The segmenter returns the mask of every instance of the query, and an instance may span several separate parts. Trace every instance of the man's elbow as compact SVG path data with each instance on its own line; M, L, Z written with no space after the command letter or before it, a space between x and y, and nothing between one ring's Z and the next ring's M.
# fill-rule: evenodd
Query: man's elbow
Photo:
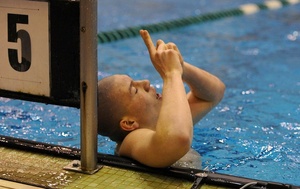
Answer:
M225 84L221 81L220 82L218 85L218 89L216 94L215 97L213 104L214 106L218 104L223 98L225 93L226 88Z
M193 132L189 132L185 134L183 133L179 136L178 136L176 141L179 143L177 145L180 147L177 149L180 149L182 156L186 154L190 149L192 144L193 134Z
M221 101L225 93L226 87L224 83L222 81L220 84L220 96L219 101Z
M181 130L180 132L176 132L173 136L169 138L168 145L167 145L171 153L173 153L173 156L178 158L177 159L176 161L185 155L190 149L192 144L193 136L193 127L191 124L191 129ZM174 161L173 163L175 163Z
M144 164L151 167L159 168L163 168L168 167L175 163L185 155L190 150L191 146L192 140L188 135L183 134L179 136L173 136L172 139L170 137L170 141L166 142L163 144L158 146L158 150L157 148L150 156L148 155L146 159L140 159L139 161Z
M170 166L175 163L180 159L186 154L187 154L191 147L192 141L192 136L186 135L181 135L176 138L176 141L169 145L169 148L172 148L172 150L168 149L170 150L168 154L165 155L168 156L170 158L169 161L165 162L160 165L160 167L165 167Z

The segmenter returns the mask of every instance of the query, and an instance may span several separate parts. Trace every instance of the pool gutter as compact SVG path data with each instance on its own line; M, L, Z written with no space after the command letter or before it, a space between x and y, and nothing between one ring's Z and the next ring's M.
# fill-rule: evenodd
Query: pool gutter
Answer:
M172 167L164 168L153 168L145 166L133 160L127 158L106 154L98 153L97 157L98 161L98 164L103 165L136 171L167 176L184 179L190 181L194 183L192 188L198 188L203 184L209 184L224 187L236 188L240 188L250 183L251 185L246 188L253 189L259 188L276 189L300 189L300 187L287 184L257 180L250 179L242 177L238 177L229 175L216 173L197 169L185 168ZM60 157L72 160L80 160L80 150L76 148L72 148L56 145L47 144L23 139L19 139L0 135L0 146L16 149L25 150L34 153L48 154L47 155Z

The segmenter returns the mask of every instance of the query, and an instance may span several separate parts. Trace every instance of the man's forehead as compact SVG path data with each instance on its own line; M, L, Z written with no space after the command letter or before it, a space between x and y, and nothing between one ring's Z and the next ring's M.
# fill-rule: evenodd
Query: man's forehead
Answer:
M120 92L122 93L128 91L132 81L132 78L128 77L130 76L124 75L115 75L112 84L113 82L113 87L116 92Z
M133 80L127 75L115 75L114 80L116 81L114 82L121 83L131 82Z

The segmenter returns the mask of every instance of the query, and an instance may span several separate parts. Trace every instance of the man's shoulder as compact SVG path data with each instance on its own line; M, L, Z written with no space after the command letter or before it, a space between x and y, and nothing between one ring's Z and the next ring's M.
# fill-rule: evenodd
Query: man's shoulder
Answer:
M133 131L132 131L126 136L122 142L123 143L118 144L118 152L122 152L121 153L125 151L126 152L132 150L132 148L138 146L135 144L139 144L144 143L144 145L148 142L152 141L151 140L151 138L155 131L154 131L150 129L144 128L140 128L142 129L137 129Z
M145 138L145 137L153 135L155 131L151 129L145 128L141 128L134 130L129 133L124 139L123 142L129 140L131 140L136 138L140 139L138 138Z

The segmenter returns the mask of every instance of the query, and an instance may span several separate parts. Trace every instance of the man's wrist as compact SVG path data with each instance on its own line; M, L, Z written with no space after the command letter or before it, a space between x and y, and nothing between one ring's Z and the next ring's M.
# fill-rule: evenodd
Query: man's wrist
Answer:
M167 80L171 80L175 78L182 78L182 72L180 71L176 71L178 70L166 73L163 79L164 81Z

